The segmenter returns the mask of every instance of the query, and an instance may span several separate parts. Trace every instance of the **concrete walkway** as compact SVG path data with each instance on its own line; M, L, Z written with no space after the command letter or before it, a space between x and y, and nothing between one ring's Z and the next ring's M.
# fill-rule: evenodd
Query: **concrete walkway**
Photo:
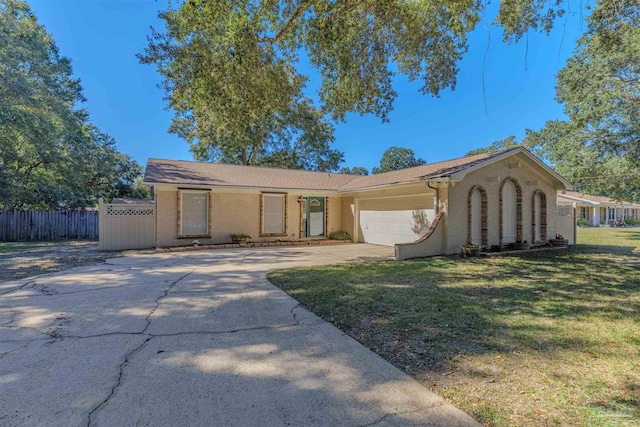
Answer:
M14 282L0 282L0 426L82 426L91 425L138 426L303 426L427 425L450 426L475 425L473 420L331 325L299 306L296 301L266 281L266 272L289 267L392 258L391 248L362 245L353 245L208 251L149 255L112 259L105 264L75 268L67 271Z

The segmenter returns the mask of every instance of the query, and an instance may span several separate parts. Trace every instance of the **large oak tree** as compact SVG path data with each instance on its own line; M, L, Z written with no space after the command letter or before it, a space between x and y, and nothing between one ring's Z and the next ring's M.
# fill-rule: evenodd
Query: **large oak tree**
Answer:
M326 132L325 114L340 121L350 112L375 115L386 121L396 96L392 83L395 74L403 74L410 80L420 80L422 93L438 96L446 88L455 88L458 63L467 49L467 38L485 12L486 2L471 0L184 0L160 14L166 25L166 32L153 31L146 49L139 59L144 63L156 65L161 75L169 104L175 115L170 131L184 137L191 145L196 157L243 164L260 164L263 159L274 159L273 153L281 153L279 134L288 133L290 147L295 146L298 135L308 135L317 140L332 141ZM516 41L531 29L549 30L555 18L563 13L561 1L531 0L501 1L496 23L503 28L505 41ZM304 106L316 118L318 125L304 131L286 118L299 108L307 78L298 71L300 55L305 56L320 78L318 111L310 103ZM314 147L321 157L336 157L325 144ZM283 167L328 168L315 162L304 165L284 162Z

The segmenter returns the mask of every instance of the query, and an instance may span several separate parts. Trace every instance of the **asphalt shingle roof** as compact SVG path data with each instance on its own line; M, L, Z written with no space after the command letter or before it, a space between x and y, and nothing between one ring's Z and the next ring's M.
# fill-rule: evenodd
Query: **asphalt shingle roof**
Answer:
M499 152L481 154L384 173L367 176L270 168L177 160L149 159L145 173L144 182L152 184L183 185L193 185L285 189L322 190L347 191L394 184L415 182L442 177L446 177L505 153L509 150Z

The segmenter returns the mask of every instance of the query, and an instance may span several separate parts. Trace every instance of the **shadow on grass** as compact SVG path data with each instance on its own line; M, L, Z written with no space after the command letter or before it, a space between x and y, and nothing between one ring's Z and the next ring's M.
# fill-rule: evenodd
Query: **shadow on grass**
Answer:
M625 238L633 240L640 240L640 231L627 231L629 232L625 232L624 235ZM622 234L624 234L623 233L619 233Z
M460 354L480 354L488 352L509 352L528 349L549 352L598 347L600 338L593 334L573 334L565 329L565 320L587 324L598 321L614 322L624 319L640 322L640 277L637 266L612 262L611 254L640 257L633 253L633 247L618 247L583 245L563 253L536 254L522 257L466 260L450 257L435 258L405 262L331 266L319 269L299 269L273 273L269 279L316 313L344 330L398 366L415 373L425 369L440 371L448 369L448 361Z

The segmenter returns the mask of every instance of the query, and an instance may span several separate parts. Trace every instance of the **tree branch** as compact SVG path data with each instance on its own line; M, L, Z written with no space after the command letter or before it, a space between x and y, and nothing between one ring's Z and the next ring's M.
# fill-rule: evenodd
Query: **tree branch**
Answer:
M258 39L258 42L261 43L267 42L271 44L275 44L285 36L291 29L306 10L311 4L314 0L303 0L298 7L294 13L281 30L273 37L267 37Z

